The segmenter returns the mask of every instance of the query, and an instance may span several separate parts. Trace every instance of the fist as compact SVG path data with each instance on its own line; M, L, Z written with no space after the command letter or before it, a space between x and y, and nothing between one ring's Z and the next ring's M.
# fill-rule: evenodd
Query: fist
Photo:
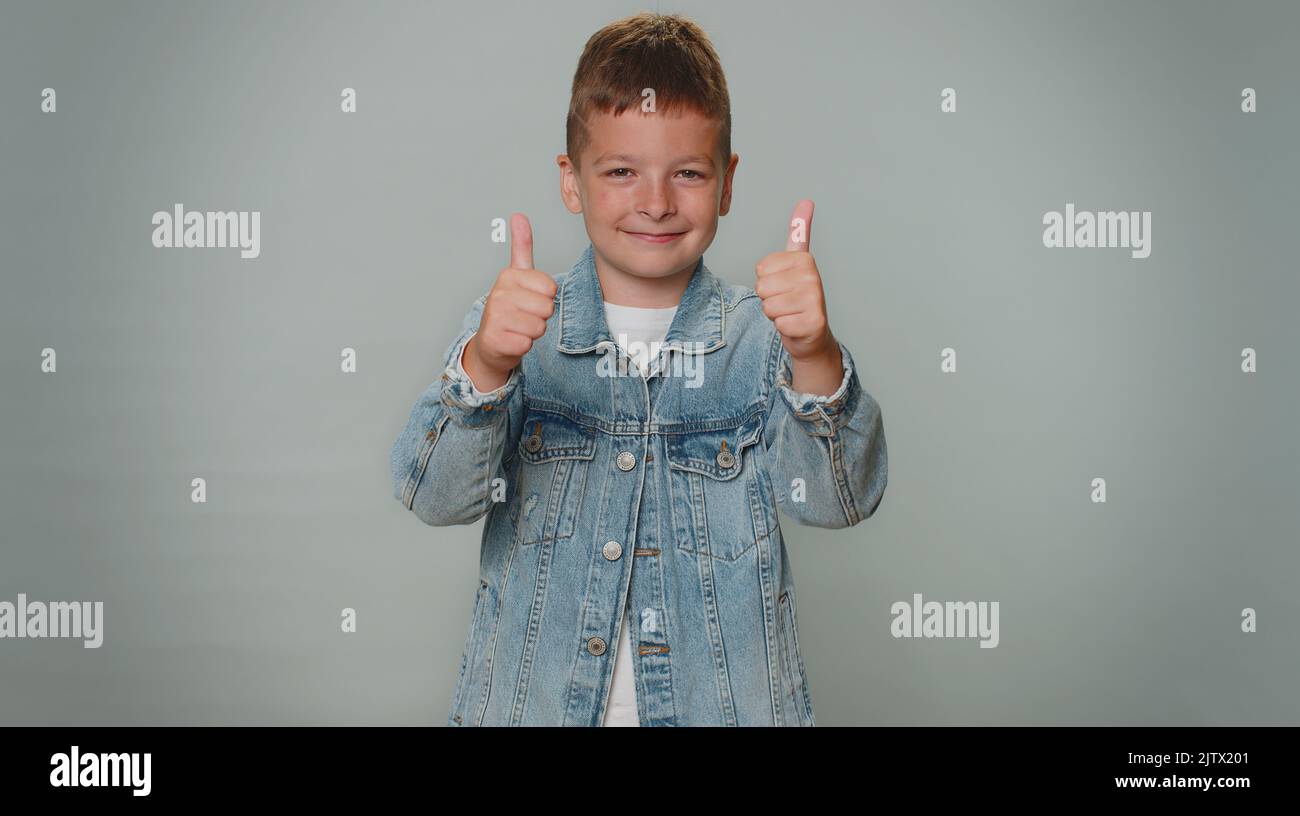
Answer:
M554 279L546 273L533 269L532 240L531 226L526 216L515 212L511 217L511 261L509 266L501 270L487 297L479 328L466 347L463 359L464 368L480 391L494 390L505 384L511 372L546 330L547 321L554 312L554 298L558 288Z
M823 359L835 353L839 348L829 329L823 289L818 268L809 248L811 223L814 206L812 200L801 200L795 207L787 236L785 251L769 254L756 265L756 292L762 301L764 314L772 320L790 357L796 361Z

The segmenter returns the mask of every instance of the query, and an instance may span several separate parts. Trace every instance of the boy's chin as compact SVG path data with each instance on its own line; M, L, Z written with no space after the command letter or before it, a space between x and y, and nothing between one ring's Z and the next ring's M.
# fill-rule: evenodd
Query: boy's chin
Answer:
M667 256L657 259L648 259L641 257L627 257L619 266L623 271L632 276L645 279L657 279L670 277L680 272L687 261L678 262L674 253L673 260L669 261Z
M703 253L697 244L698 230L693 229L685 232L678 238L662 244L653 242L643 241L616 228L611 240L595 247L609 264L625 274L642 279L659 279L671 277L681 272L687 266L693 267Z

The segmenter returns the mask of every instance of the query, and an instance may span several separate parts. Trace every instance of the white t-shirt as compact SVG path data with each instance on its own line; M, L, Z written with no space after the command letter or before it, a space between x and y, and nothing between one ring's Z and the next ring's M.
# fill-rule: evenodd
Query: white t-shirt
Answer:
M605 303L604 308L607 322L613 340L626 349L630 344L633 350L629 355L645 374L653 357L649 352L662 343L677 311L677 307L652 308L634 307ZM632 661L633 650L628 621L633 615L632 609L625 609L615 650L615 664L603 726L639 726L639 720L635 688L635 677ZM624 550L627 557L634 557L631 547ZM476 396L486 396L475 387Z

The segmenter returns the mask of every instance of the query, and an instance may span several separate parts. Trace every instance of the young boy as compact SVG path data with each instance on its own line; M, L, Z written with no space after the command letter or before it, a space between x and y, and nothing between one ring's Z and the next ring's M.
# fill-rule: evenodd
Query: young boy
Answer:
M720 62L705 33L685 18L644 13L615 22L590 37L573 82L566 153L558 156L564 205L582 216L591 242L570 272L556 279L533 268L531 225L521 213L511 216L511 263L472 309L443 360L444 372L419 398L390 455L396 498L428 525L469 524L487 515L481 548L480 576L448 725L815 725L814 712L799 644L794 582L777 517L778 506L802 524L831 528L852 526L876 512L887 483L887 455L880 407L861 385L848 350L830 333L818 268L808 248L812 201L798 202L784 248L757 263L754 290L723 282L702 260L730 203L738 155L731 153L729 96Z

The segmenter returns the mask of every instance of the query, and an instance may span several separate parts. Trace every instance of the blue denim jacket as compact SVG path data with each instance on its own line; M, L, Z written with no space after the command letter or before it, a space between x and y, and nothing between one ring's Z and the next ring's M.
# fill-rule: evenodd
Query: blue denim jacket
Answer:
M792 392L788 354L754 290L717 279L699 259L659 353L644 377L609 335L591 244L570 272L557 277L556 307L545 331L500 389L479 395L458 364L463 347L478 328L486 296L475 303L443 361L445 372L420 395L390 453L396 499L428 525L470 524L485 516L478 586L447 723L451 725L601 725L625 606L631 635L639 717L641 725L815 725L812 697L800 652L794 580L778 522L778 507L803 525L845 528L873 515L887 483L887 454L880 407L861 386L848 349L841 344L844 380L829 397Z

